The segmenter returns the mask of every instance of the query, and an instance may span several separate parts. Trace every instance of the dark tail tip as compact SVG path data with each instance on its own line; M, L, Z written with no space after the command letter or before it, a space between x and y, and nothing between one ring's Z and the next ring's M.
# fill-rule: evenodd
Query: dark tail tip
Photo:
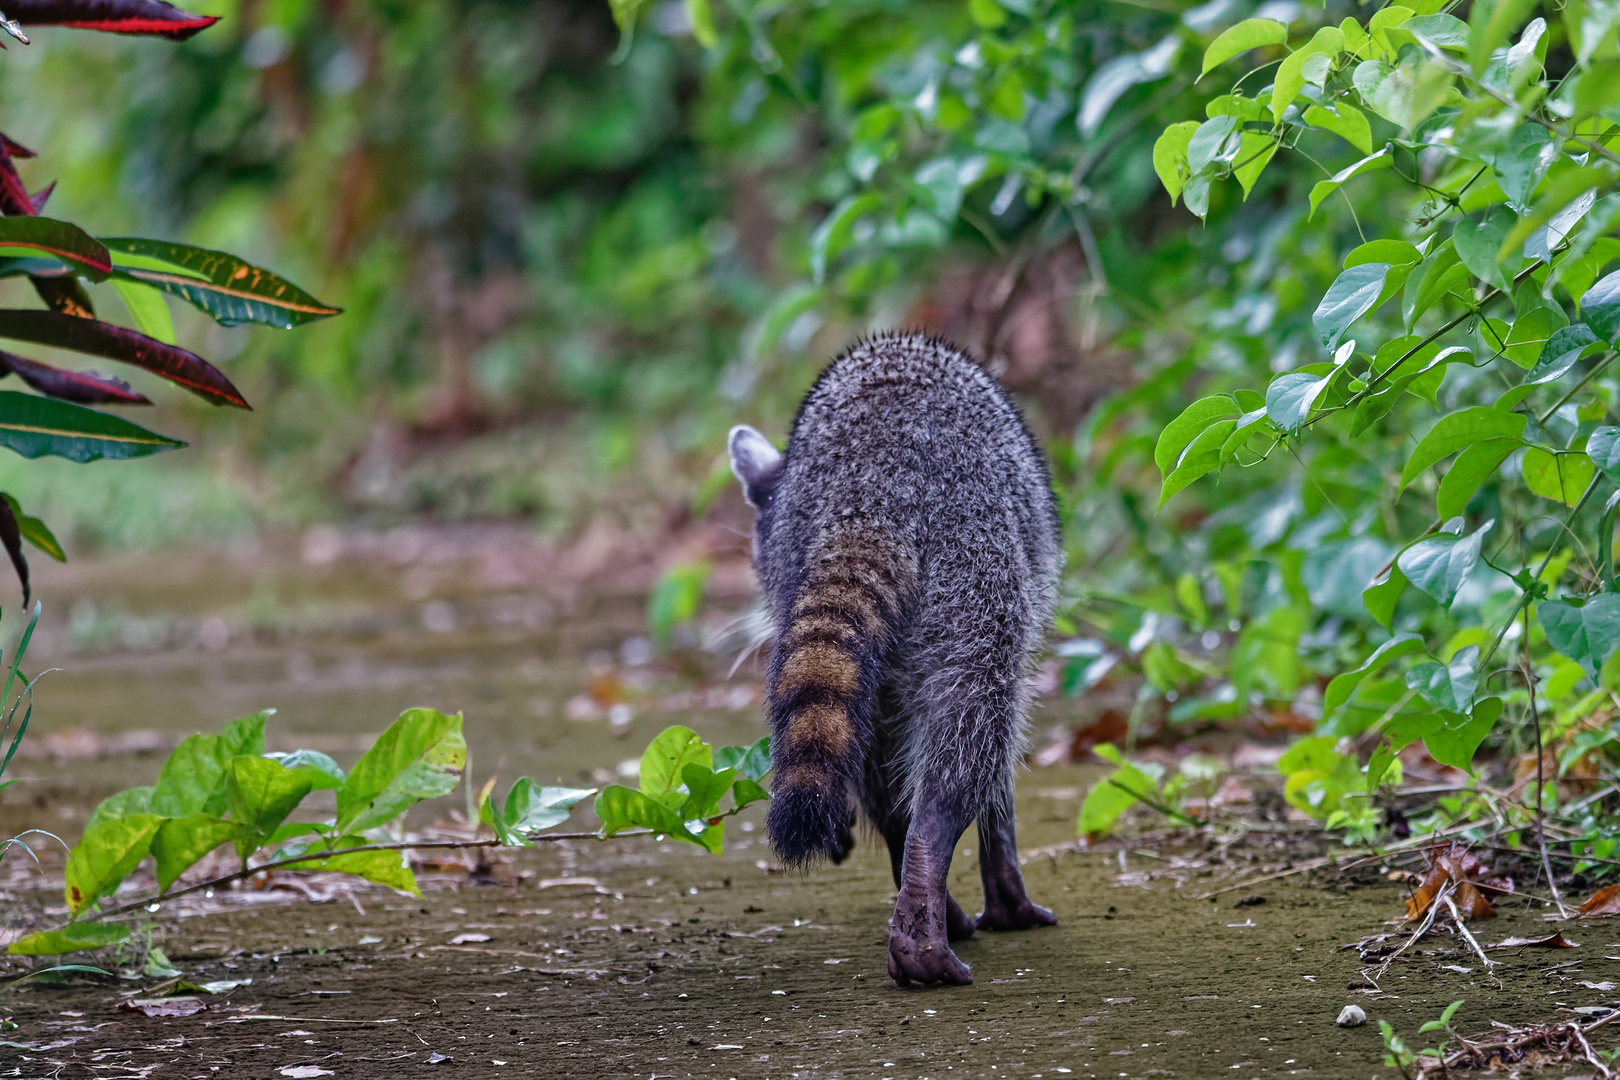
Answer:
M822 790L807 790L802 788L775 791L767 816L767 831L774 850L785 866L804 869L824 859L838 864L847 857L854 844L851 828L852 818L847 798L834 798Z

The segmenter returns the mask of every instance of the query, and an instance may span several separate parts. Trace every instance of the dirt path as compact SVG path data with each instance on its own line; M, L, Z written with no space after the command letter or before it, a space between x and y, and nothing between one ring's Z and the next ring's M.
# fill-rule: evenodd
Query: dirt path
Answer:
M1380 981L1383 993L1360 989L1362 960L1338 946L1379 930L1400 911L1403 889L1370 866L1348 892L1293 877L1199 901L1197 895L1287 861L1262 835L1227 849L1196 837L1153 851L1038 854L1025 866L1032 895L1059 913L1058 928L974 939L959 946L977 979L972 988L901 992L885 977L884 928L892 886L881 850L866 838L848 863L803 877L772 872L757 807L730 825L724 856L637 839L527 851L492 873L430 872L421 901L371 887L318 904L286 894L223 895L197 908L169 905L151 918L167 954L191 982L246 981L188 1016L147 1016L120 1007L145 981L24 985L0 997L16 1027L0 1033L0 1077L304 1077L383 1078L514 1073L547 1077L1233 1077L1389 1077L1375 1021L1386 1018L1416 1047L1419 1025L1460 997L1459 1030L1562 1019L1620 997L1616 923L1579 923L1565 929L1579 950L1502 950L1494 978L1454 938L1432 939ZM212 566L205 581L189 584L132 566L70 568L44 583L57 596L40 659L65 670L42 689L35 755L0 803L0 834L40 825L74 836L93 802L119 786L149 782L176 737L252 708L279 705L272 742L328 749L345 762L406 703L465 709L475 773L598 785L666 723L686 722L719 744L759 737L755 682L635 664L638 597L577 598L569 609L547 593L447 565L382 570L297 562ZM1072 844L1074 812L1093 772L1063 765L1023 776L1019 834L1026 850ZM11 935L61 918L60 900L11 857L0 880L0 917ZM1549 932L1540 908L1513 901L1478 931L1485 942ZM963 843L952 888L971 911L980 900L970 840ZM634 709L628 738L615 739L603 714L616 694ZM1346 1031L1333 1020L1346 1003L1360 1003L1375 1023ZM76 605L75 589L100 597L94 611ZM25 962L6 959L0 977L21 974ZM445 815L461 794L428 811Z

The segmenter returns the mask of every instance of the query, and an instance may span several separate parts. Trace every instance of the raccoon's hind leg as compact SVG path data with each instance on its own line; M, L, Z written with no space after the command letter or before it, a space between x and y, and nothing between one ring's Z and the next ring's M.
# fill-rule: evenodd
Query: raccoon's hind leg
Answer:
M1011 785L1003 798L980 814L978 828L981 850L980 866L985 898L984 911L977 917L977 928L989 931L1023 930L1039 926L1056 925L1057 920L1051 911L1032 902L1027 895L1018 862Z
M863 807L869 819L884 838L889 854L893 879L897 889L902 888L905 845L911 821L906 803L900 760L901 721L897 697L888 686L879 693L880 720L868 761L862 789ZM947 891L946 900L946 930L948 941L964 940L975 933L975 922Z
M949 912L960 909L948 895L946 880L955 846L971 817L956 801L935 790L918 793L917 810L909 826L904 843L900 888L889 930L889 975L899 985L972 984L972 970L949 948Z

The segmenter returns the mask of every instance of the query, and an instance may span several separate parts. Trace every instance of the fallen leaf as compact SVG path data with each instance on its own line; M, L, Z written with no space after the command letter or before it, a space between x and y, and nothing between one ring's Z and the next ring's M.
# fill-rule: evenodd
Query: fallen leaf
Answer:
M1510 937L1490 947L1495 948L1545 947L1548 948L1577 948L1580 944L1567 940L1560 930L1545 938Z
M744 1047L739 1044L719 1044L711 1047L711 1050L728 1050L743 1049Z
M277 1072L282 1076L292 1078L296 1080L309 1080L321 1076L334 1075L333 1071L314 1065L292 1065L281 1067Z
M1107 998L1103 999L1105 1004L1115 1005L1131 1003L1135 1001L1135 997L1119 997L1115 998Z
M1582 917L1606 917L1620 914L1620 885L1610 885L1599 889L1585 902L1579 906Z
M207 1006L195 997L173 997L160 999L131 999L121 1003L120 1008L139 1012L148 1017L182 1017L191 1015L204 1010Z
M254 981L250 978L238 980L221 980L207 982L200 984L200 988L210 994L216 994L225 993L243 986L249 985Z
M452 1060L449 1056L443 1055L435 1051L430 1053L429 1057L425 1060L427 1064L435 1064L447 1061Z
M462 933L451 939L450 944L457 945L489 942L491 939L490 935L478 933Z
M1494 908L1484 894L1472 883L1465 881L1457 886L1453 898L1459 914L1466 920L1480 920L1494 918L1496 914Z
M1600 982L1582 981L1578 984L1586 988L1599 991L1611 991L1617 988L1617 984L1613 981L1609 980L1605 980Z

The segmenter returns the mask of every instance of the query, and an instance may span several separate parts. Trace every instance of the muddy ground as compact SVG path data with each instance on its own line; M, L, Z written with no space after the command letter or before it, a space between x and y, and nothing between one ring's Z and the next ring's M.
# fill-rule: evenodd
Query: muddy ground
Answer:
M421 900L323 877L305 888L254 889L170 904L148 917L160 944L189 981L243 984L178 1007L190 1016L148 1016L121 1006L160 987L159 978L23 984L0 995L0 1077L404 1077L514 1073L551 1077L1254 1077L1392 1077L1375 1024L1385 1018L1418 1047L1417 1027L1459 998L1458 1030L1570 1019L1620 997L1620 935L1612 919L1565 926L1578 950L1493 950L1493 974L1456 938L1429 939L1369 987L1362 958L1342 945L1390 928L1406 889L1387 875L1405 865L1368 863L1348 872L1256 880L1299 861L1307 847L1238 814L1218 832L1158 835L1096 852L1075 847L1072 821L1094 772L1066 764L1025 773L1018 801L1030 893L1058 912L1059 927L961 943L977 981L969 988L902 992L885 977L884 924L893 887L881 849L867 837L847 864L802 876L778 872L761 837L762 807L730 822L724 856L643 838L552 845L491 865L423 864ZM346 763L406 704L466 710L475 784L491 774L601 784L667 723L687 722L718 744L758 738L757 675L691 654L643 664L635 589L558 595L523 578L524 544L506 537L435 559L432 540L393 537L354 557L296 546L227 555L70 566L41 576L48 614L37 663L63 669L41 684L34 751L0 805L0 834L41 826L73 837L93 802L119 786L149 782L179 735L273 704L272 744L326 749ZM11 855L0 866L0 911L10 937L61 918L59 855L46 852L43 872ZM1553 930L1540 903L1516 899L1476 930L1484 944ZM974 910L978 875L969 833L953 869L953 891ZM606 716L614 703L631 708L630 733L617 738ZM1343 1030L1333 1020L1352 1001L1374 1022ZM460 792L419 817L451 821ZM1040 724L1063 721L1068 704L1047 704ZM746 577L729 586L734 608L745 602ZM30 963L7 959L0 976L22 975Z

